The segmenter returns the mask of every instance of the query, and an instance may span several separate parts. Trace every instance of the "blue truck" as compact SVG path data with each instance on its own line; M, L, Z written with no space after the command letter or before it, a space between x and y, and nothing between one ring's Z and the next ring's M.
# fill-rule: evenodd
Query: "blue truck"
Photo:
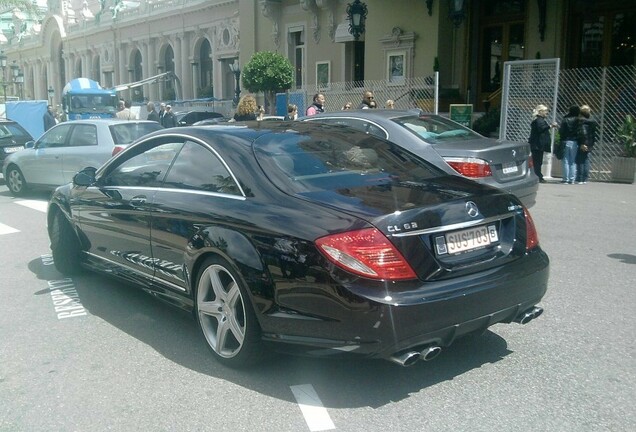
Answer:
M103 89L98 82L85 78L78 78L70 81L64 88L62 94L62 107L67 119L72 120L98 118L114 118L117 111L118 99L115 89Z

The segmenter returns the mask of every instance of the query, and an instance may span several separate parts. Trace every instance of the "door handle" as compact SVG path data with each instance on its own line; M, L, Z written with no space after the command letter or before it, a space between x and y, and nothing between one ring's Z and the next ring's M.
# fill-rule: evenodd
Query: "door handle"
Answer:
M131 197L130 204L133 206L141 206L145 204L147 199L147 197L143 195L139 195L132 198Z

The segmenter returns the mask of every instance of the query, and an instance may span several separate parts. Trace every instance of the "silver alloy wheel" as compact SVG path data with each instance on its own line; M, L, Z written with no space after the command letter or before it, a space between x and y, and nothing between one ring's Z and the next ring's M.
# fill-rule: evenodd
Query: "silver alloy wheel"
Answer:
M231 358L237 355L243 346L245 338L246 326L245 305L238 285L231 273L221 265L213 264L206 268L199 280L197 291L197 309L201 328L208 343L216 354L224 358Z
M18 193L22 192L25 183L22 174L18 168L13 167L8 170L6 182L11 192Z

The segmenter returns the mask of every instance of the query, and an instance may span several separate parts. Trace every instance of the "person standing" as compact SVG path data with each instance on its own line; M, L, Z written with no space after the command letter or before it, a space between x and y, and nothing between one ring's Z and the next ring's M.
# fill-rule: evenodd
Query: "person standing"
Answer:
M56 125L56 120L53 111L53 107L50 105L47 106L47 110L45 113L43 117L44 127L44 131L46 131Z
M116 113L117 118L127 120L132 120L136 119L136 115L131 111L131 102L127 100L127 101L122 102L122 101L119 102L120 108L121 108L123 103L123 109L120 109L121 110Z
M159 115L155 110L155 106L153 102L148 102L147 105L147 112L148 110L147 120L154 121L159 123L160 121Z
M241 97L237 106L236 112L233 117L233 121L248 121L257 120L257 116L256 116L258 108L257 106L255 96L248 94Z
M293 121L297 120L298 116L297 111L297 105L293 104L288 104L287 113L287 114L284 119L284 120L289 121Z
M529 140L534 166L534 171L541 183L545 183L542 172L543 155L545 151L550 152L551 140L550 133L550 129L557 127L556 123L549 124L546 118L548 111L547 106L541 104L536 106L533 112L533 120L531 124L531 128Z
M367 109L371 108L371 101L373 101L374 100L374 96L372 91L366 90L363 94L363 99L359 106L358 105L358 109Z
M163 122L163 126L166 128L176 127L176 118L174 114L171 110L171 105L166 105L165 110L165 112Z
M579 144L578 151L575 158L576 166L576 180L577 184L586 184L589 177L590 163L589 155L593 148L595 143L595 137L597 125L595 121L591 117L591 108L587 105L580 106L581 124L581 130L579 136Z
M388 109L394 109L395 105L395 103L392 99L388 99L385 104L385 108Z
M578 149L578 144L581 121L579 117L581 109L577 106L571 106L567 114L562 120L559 131L560 135L560 140L564 149L562 162L563 172L562 183L567 184L574 184L576 176L576 164L575 160Z
M161 102L160 105L159 114L158 112L159 118L159 123L163 126L164 126L163 122L166 111L166 104L163 102Z
M306 115L309 116L315 115L324 112L325 96L321 93L316 93L313 98L313 103L308 107L306 111Z

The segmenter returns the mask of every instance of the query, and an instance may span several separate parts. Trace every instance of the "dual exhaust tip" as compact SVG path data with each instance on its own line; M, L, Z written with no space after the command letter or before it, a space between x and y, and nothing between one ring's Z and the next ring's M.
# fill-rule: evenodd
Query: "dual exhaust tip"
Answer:
M400 354L396 354L390 357L390 360L399 365L405 367L411 366L420 360L425 361L430 361L437 357L441 353L442 349L439 345L432 345L425 348L421 351L408 351ZM543 308L535 306L522 312L515 317L513 321L522 324L526 324L534 319L539 317L543 312Z
M442 349L441 347L436 345L432 345L427 347L421 351L409 351L401 354L397 354L390 357L390 360L396 363L401 366L406 367L410 366L421 360L424 361L430 361L437 357L441 353Z

